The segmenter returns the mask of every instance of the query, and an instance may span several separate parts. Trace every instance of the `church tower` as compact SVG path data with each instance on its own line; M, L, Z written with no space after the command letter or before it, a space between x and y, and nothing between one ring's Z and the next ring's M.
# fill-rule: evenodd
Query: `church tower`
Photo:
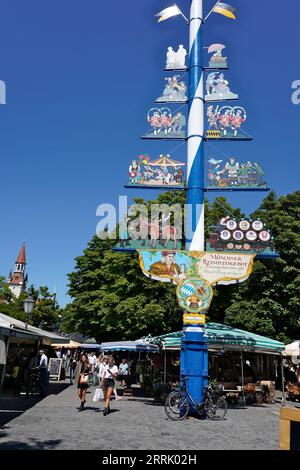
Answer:
M21 249L18 257L16 261L13 274L11 271L8 277L8 284L10 289L15 296L19 298L20 294L26 290L28 278L27 273L25 276L26 259L25 246L25 242L24 242Z

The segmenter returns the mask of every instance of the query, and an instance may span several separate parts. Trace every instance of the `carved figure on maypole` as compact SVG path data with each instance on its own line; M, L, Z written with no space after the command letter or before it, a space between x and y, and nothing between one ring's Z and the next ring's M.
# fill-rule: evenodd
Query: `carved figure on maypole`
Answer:
M166 84L163 93L160 97L156 99L156 102L186 102L188 98L187 97L186 92L187 88L186 84L182 81L180 81L180 75L175 75L172 77L165 77Z
M208 54L214 54L210 57L209 64L209 68L214 69L219 69L223 68L224 69L228 68L227 57L222 56L222 51L224 50L226 46L222 44L212 44L212 45L208 47Z
M232 92L229 87L229 82L225 78L224 74L220 72L209 73L206 82L206 92L205 101L210 101L235 100L238 99L238 95Z
M166 70L186 70L187 68L186 64L185 64L187 53L187 52L183 45L182 44L178 46L178 50L175 52L172 47L168 47L166 57Z

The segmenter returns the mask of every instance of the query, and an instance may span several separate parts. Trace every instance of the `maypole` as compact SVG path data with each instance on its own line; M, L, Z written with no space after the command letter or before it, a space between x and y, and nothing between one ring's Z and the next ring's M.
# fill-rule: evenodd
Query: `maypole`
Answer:
M145 152L130 162L128 188L153 188L171 190L186 190L185 235L186 250L181 250L181 242L174 226L166 227L144 215L140 220L140 230L132 240L128 240L127 233L120 237L120 243L114 248L118 251L138 251L140 266L144 275L153 280L161 282L170 282L175 285L178 303L183 312L183 333L181 345L180 378L185 380L190 395L197 405L203 403L204 392L208 381L208 350L205 335L206 314L213 298L213 289L219 285L226 285L244 282L252 273L254 256L271 259L277 257L271 232L260 219L253 220L249 219L237 220L233 217L223 217L208 240L205 240L204 217L204 193L210 191L268 191L259 162L240 163L231 155L226 163L213 157L209 158L208 185L205 177L204 148L205 141L248 141L253 139L241 127L247 119L246 109L240 106L230 106L224 102L238 100L238 95L232 92L223 72L228 69L227 58L221 54L226 45L216 43L207 48L208 54L212 54L208 65L204 66L203 55L202 32L204 24L213 12L236 20L235 8L218 0L208 14L204 16L203 6L204 0L191 0L190 19L186 18L177 5L170 6L157 14L159 22L181 14L189 25L189 65L185 65L186 51L181 43L177 52L172 47L168 47L165 72L189 72L189 91L186 97L187 87L178 75L167 77L164 92L154 101L165 105L152 107L147 113L147 122L151 128L141 138L169 142L178 140L187 141L187 187L182 184L184 163L175 160L168 154L160 154L159 158L154 160ZM183 103L188 105L187 133L185 132L186 120L184 113L180 111ZM171 219L171 207L169 215L162 217L162 223ZM170 107L175 104L181 104L180 108L174 111ZM142 229L146 229L146 236L141 236Z
M204 75L202 55L203 4L203 0L192 0L190 10L189 33L189 101L187 147L187 200L185 226L186 248L195 251L204 251L204 176L204 95L203 91ZM181 347L181 377L188 377L189 390L196 403L202 402L203 388L207 385L208 371L208 355L207 344L204 339L204 326L194 325L184 326L184 334Z

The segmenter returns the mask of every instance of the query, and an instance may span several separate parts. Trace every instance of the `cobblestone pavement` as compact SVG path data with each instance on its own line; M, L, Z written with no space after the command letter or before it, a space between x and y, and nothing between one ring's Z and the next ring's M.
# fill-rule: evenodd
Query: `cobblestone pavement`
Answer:
M88 395L86 407L82 413L78 411L79 402L74 387L69 387L56 395L52 394L0 428L0 450L7 449L91 449L98 450L133 449L156 450L233 449L278 449L279 417L280 404L243 407L235 406L228 410L225 420L217 422L192 418L179 422L174 422L166 418L163 406L154 404L152 399L143 397L129 398L124 397L119 401L111 400L112 413L105 417L101 411L103 405L92 401L94 390L92 386Z

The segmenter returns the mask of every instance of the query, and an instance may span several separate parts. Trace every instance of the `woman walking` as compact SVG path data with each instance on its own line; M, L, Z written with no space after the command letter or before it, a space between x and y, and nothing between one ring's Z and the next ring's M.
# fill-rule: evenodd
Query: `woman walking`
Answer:
M79 411L82 411L86 402L86 395L89 384L88 382L90 370L89 362L87 356L84 352L81 356L80 360L76 368L75 375L75 381L77 381L77 390L78 398L79 396L81 402L80 406Z
M105 417L110 411L110 398L115 387L115 380L118 375L118 369L112 356L110 356L107 363L104 368L103 374L103 378L102 382L103 384L104 400L105 406L103 414Z

